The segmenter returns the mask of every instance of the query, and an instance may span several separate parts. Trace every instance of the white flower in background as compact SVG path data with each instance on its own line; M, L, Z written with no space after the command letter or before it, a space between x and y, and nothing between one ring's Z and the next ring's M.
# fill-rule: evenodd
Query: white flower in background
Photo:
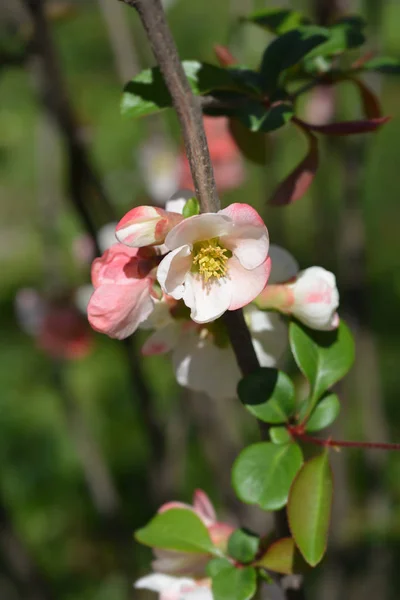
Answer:
M170 252L165 256L158 267L157 278L164 292L176 299L182 299L191 310L191 318L198 323L205 323L215 320L227 310L235 310L248 304L260 293L267 283L270 270L270 262L268 258L269 240L267 228L258 213L249 205L235 203L216 213L205 213L184 219L169 232L165 239L165 245Z
M165 302L160 302L157 309L165 314L162 326L150 335L142 349L142 353L147 356L172 351L172 362L176 378L180 385L196 391L205 393L216 399L232 398L236 396L236 388L241 376L234 353L230 345L221 322L202 327L188 320L173 319ZM259 310L251 304L244 308L245 318L250 330L254 347L261 366L274 367L285 352L288 343L287 326L278 314Z
M146 143L142 145L139 151L139 162L141 174L147 191L156 205L163 206L166 198L170 197L179 186L180 171L180 167L177 154L174 148L161 136L157 135L149 139Z
M101 252L105 252L108 249L114 244L118 242L115 231L117 224L116 222L110 222L99 229L97 233L97 241Z
M159 593L159 600L213 600L213 596L211 590L211 581L206 579L202 580L196 580L189 578L180 578L158 573L154 573L138 580L135 584L135 589L145 589Z
M271 246L270 255L272 262L271 274L268 284L254 302L262 310L277 310L285 314L292 315L307 326L317 330L331 330L337 328L340 320L337 311L339 304L339 295L334 274L321 267L315 266L299 272L297 263L290 253L283 249L276 246Z

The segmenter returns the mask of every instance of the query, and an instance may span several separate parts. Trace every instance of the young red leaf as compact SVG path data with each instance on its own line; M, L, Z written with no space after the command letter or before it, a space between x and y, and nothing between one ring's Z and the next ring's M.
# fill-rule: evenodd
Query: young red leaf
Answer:
M214 52L218 61L221 66L226 67L231 66L237 64L237 60L226 46L216 44L214 47Z
M308 144L307 154L299 164L281 183L269 201L270 204L276 206L282 206L290 204L298 200L305 194L312 183L319 164L318 140L310 131L296 122L296 123L306 135Z
M356 85L359 91L360 97L362 103L364 115L369 120L377 119L382 117L381 106L378 98L361 80L354 78L349 78L348 81L350 81Z
M333 485L332 474L328 459L328 455L326 451L324 453L311 459L303 465L294 480L289 493L287 512L290 530L296 544L307 563L315 567L322 559L326 549L333 493Z
M343 136L372 132L376 130L391 119L391 117L380 117L378 118L340 122L324 125L316 125L302 122L304 125L312 131L326 135Z

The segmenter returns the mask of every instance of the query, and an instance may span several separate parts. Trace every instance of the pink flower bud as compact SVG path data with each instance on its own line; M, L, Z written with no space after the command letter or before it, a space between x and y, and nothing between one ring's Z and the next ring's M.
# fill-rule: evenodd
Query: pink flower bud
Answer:
M183 219L181 215L172 212L168 212L160 208L151 206L140 206L134 208L125 215L118 224L116 228L116 237L122 243L128 246L139 248L144 246L162 244L169 231Z
M290 312L298 319L306 325L317 330L331 330L337 328L339 324L339 318L336 312L339 305L339 294L337 289L335 276L330 272L320 267L311 267L299 273L294 283L288 286L292 290L294 297L294 302Z

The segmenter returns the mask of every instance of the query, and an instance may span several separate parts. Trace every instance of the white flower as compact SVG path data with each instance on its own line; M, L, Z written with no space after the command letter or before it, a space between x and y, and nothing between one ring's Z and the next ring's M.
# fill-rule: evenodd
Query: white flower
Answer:
M226 337L221 322L211 326L201 327L188 321L172 319L152 334L145 343L142 349L144 355L159 354L172 351L172 362L176 378L180 385L199 392L203 392L216 399L232 398L236 396L236 389L241 376L234 353ZM258 310L254 305L247 305L244 310L245 317L251 333L254 347L261 366L268 367L274 367L285 351L288 344L287 327L279 315ZM165 303L160 303L167 312L168 308Z
M146 589L159 593L159 600L213 600L213 596L210 587L210 580L196 580L188 578L180 578L158 573L154 573L138 580L135 584L135 588L140 589Z
M141 174L146 188L150 196L157 205L163 206L166 200L177 188L179 184L180 171L180 167L177 154L174 149L162 136L156 135L142 145L139 151L139 162Z
M294 283L287 286L292 290L294 298L291 308L291 313L298 319L306 325L314 329L321 330L331 330L337 328L339 322L339 318L336 311L339 305L339 295L334 274L320 267L311 267L299 273Z
M270 261L268 257L269 241L267 229L259 214L248 204L233 204L217 213L206 213L184 219L169 232L165 239L165 245L171 252L165 256L158 268L157 277L164 292L176 299L182 299L191 310L191 318L198 323L205 323L215 320L227 310L233 310L243 307L252 301L266 285L270 269Z

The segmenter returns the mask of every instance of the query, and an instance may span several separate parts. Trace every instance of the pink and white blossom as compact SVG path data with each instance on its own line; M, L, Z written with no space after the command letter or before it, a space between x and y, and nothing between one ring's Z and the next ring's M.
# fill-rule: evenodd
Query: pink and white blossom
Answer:
M176 299L182 299L191 310L191 318L198 323L205 323L215 320L227 310L235 310L248 304L257 296L266 285L270 270L270 261L268 257L269 241L267 228L257 211L247 204L233 204L215 213L205 213L184 219L169 232L165 240L165 245L170 251L164 258L158 267L157 278L164 292Z
M88 318L92 328L120 340L132 334L137 328L152 312L154 305L154 294L153 290L154 276L151 272L155 265L151 255L147 255L136 248L130 248L122 244L115 244L92 263L92 282L95 290L90 299L88 306Z
M211 591L211 580L207 579L197 580L190 578L181 578L159 573L153 573L138 580L135 584L135 589L145 589L159 593L159 600L213 600L213 595Z
M138 248L151 245L159 245L163 243L168 232L184 218L176 212L169 212L158 207L148 206L138 206L129 211L120 221L116 228L116 237L122 243L128 246Z
M331 330L337 328L339 324L339 317L336 311L339 305L339 295L334 274L320 267L315 266L300 272L297 276L296 281L288 286L293 294L293 303L291 307L291 313L298 319L306 325L314 329L321 330Z

